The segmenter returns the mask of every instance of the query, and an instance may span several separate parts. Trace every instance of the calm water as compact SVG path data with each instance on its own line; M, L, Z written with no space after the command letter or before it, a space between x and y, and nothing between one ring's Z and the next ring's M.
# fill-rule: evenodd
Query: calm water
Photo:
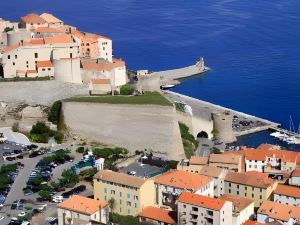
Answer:
M111 1L97 0L45 0L41 1L33 0L20 1L16 0L1 0L0 17L16 20L22 15L29 12L41 13L45 11L53 13L69 24L77 26L80 30L94 32L109 36L113 39L114 51L115 56L125 59L129 68L159 70L185 66L193 63L201 56L205 56L206 64L213 69L203 77L194 77L186 80L174 90L191 96L219 104L281 123L288 128L289 115L293 117L296 127L300 122L300 0L274 0L270 1L262 0L178 0L174 1L162 0L143 1L139 0L115 0Z

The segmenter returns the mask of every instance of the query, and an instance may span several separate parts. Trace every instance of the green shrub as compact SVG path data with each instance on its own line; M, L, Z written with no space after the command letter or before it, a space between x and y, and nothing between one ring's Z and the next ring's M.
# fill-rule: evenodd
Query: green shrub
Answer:
M85 151L83 146L81 146L77 148L76 151L76 152L80 153L84 153L84 151Z
M133 85L128 84L124 84L126 85L121 86L120 90L120 94L123 95L131 95L133 94L135 90Z
M29 211L30 210L32 210L32 207L29 205L25 205L24 208Z
M60 115L62 104L62 102L61 101L58 101L54 102L49 111L48 116L48 120L53 123L57 125L59 122Z
M189 131L189 127L184 124L179 122L179 126L181 134L183 145L186 157L189 159L194 153L197 148L199 143L198 142L194 137Z
M50 134L51 132L50 128L43 122L37 122L36 124L32 126L32 128L30 132L30 137L33 142L42 143L48 143Z
M64 135L60 132L56 132L54 138L57 143L60 144L63 142Z

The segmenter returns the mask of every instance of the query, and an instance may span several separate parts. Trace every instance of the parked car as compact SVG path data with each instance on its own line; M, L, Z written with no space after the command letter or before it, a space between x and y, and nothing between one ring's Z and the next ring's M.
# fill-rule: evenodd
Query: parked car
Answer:
M11 208L12 210L17 209L18 203L17 199L16 201L13 202L11 206Z
M64 197L60 195L56 196L55 195L52 199L52 202L59 203L61 203L64 199Z

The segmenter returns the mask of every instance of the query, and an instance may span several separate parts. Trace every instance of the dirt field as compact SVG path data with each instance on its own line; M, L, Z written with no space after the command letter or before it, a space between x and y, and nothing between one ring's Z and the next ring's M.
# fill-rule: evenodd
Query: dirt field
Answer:
M169 159L181 159L184 155L178 123L175 111L172 107L165 106L135 105L117 105L94 103L85 103L67 102L63 104L63 110L64 120L67 126L73 134L102 143L125 147L132 151L138 150L151 149L166 154Z

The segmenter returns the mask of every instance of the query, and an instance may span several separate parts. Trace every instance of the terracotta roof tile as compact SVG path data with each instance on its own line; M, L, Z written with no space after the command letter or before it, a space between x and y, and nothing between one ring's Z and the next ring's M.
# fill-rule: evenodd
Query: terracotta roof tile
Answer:
M32 13L30 14L28 14L22 17L21 16L21 21L22 21L27 24L43 24L47 23L46 20L43 19L43 18L36 14Z
M187 189L196 190L207 184L212 180L207 176L202 175L188 172L179 170L173 170L161 175L155 179L155 183L156 183L168 186L175 187L183 189Z
M264 223L260 223L256 221L248 220L242 225L266 225Z
M300 188L298 187L288 185L278 184L277 188L275 189L274 194L278 194L287 196L296 198L300 198Z
M45 27L40 27L36 29L35 28L35 32L42 33L63 33L62 31L55 28Z
M225 178L225 181L228 182L239 184L243 184L249 186L257 187L265 189L267 188L274 183L275 183L275 181L269 178L266 178L262 179L261 176L254 175L253 173L242 173L228 172L228 173Z
M139 188L147 181L145 180L140 178L125 174L116 172L109 170L101 170L103 171L99 171L94 177L94 179L98 179L106 181L114 182L115 183L127 185L133 187Z
M106 60L102 61L104 62L99 63L88 61L82 61L81 64L83 69L95 71L111 71L111 70L116 68L123 67L125 66L125 62L120 60L116 60L112 62L110 62Z
M258 212L256 213L261 214L268 215L268 217L284 221L288 221L291 218L300 219L300 207L292 206L287 205L273 202L269 201L264 201L258 210Z
M59 35L51 37L45 37L44 39L46 44L58 44L69 43L73 43L73 39L71 35L66 34L63 34Z
M296 168L292 173L291 176L294 177L300 177L300 168ZM300 158L300 157L299 156L299 158Z
M53 67L53 63L49 60L50 61L37 61L37 67Z
M209 161L211 163L218 163L235 164L239 164L242 156L239 154L231 154L227 153L229 154L210 154Z
M103 208L109 205L108 204L107 202L103 202L89 198L83 196L75 195L73 196L59 204L58 205L59 208L61 208L73 211L84 214L90 215L100 210L100 208Z
M241 212L242 211L250 205L253 204L253 210L254 208L254 201L249 199L233 195L222 195L222 196L218 198L225 201L229 201L233 203L233 207L235 211Z
M220 199L211 198L209 197L191 193L189 192L182 192L178 199L178 202L194 205L203 207L214 210L219 211L221 210L225 203L225 201Z
M56 17L51 14L47 13L44 13L39 16L49 23L61 23L64 21L62 21Z
M169 224L174 224L175 222L174 216L172 212L168 210L155 207L152 207L150 206L145 208L139 213L139 217L149 218L150 219L161 222Z
M224 170L224 169L212 166L203 166L200 171L199 174L200 174L216 178L220 176Z
M207 165L208 163L208 157L202 157L196 156L192 156L189 161L190 164L195 165Z

